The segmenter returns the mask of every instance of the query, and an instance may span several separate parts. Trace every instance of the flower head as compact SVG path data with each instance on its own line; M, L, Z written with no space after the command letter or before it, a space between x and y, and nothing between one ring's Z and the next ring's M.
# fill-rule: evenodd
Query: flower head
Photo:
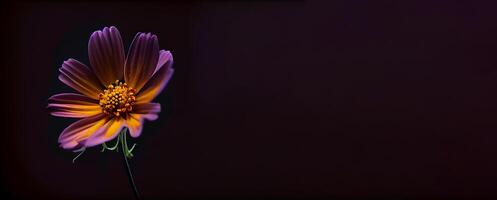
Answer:
M90 67L74 59L69 59L63 62L58 79L80 93L63 93L55 95L49 98L48 108L52 109L51 114L58 117L81 118L63 130L59 137L59 144L65 149L85 148L101 144L116 138L122 128L127 127L132 137L140 136L144 120L156 120L161 108L159 103L151 102L162 90L166 86L174 71L172 67L173 59L170 51L160 50L157 37L150 33L139 33L135 36L126 57L120 33L115 27L106 27L102 30L96 31L90 36L88 48Z

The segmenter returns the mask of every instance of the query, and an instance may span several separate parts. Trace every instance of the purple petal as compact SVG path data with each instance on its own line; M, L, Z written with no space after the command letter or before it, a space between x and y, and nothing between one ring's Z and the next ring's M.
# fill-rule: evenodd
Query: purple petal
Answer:
M156 114L142 114L142 116L145 120L146 119L150 121L153 121L157 119L158 119L158 115Z
M48 99L50 103L48 104L47 108L52 109L51 114L54 116L75 118L79 118L92 116L101 113L101 109L96 100L90 98L80 94L68 93L58 94L53 96Z
M84 142L86 147L90 147L95 146L114 139L118 134L124 126L124 124L123 120L115 119L111 120L110 120L103 126Z
M133 106L133 113L140 114L155 114L160 112L161 110L161 105L158 103L138 103L134 105Z
M62 82L76 90L81 93L86 95L91 98L98 99L98 95L102 87L102 86L97 79L91 70L87 66L80 62L74 59L69 59L64 61L61 68L59 68L60 73L59 78Z
M73 93L61 93L51 96L48 100L53 102L56 103L70 103L85 104L83 105L90 104L88 105L98 104L99 101L97 100L92 99L84 95Z
M156 68L158 62L159 54L159 49L158 40L156 36L150 33L147 34L143 33L138 33L135 37L130 47L126 61L124 71L124 77L125 81L129 86L134 88L138 91L143 87L153 74Z
M64 149L71 149L82 146L84 141L89 137L103 125L105 124L106 120L106 115L102 114L98 114L90 117L79 120L70 125L60 134L59 138L59 142Z
M144 119L142 115L138 114L130 114L128 119L126 121L126 127L128 127L129 131L131 136L135 138L140 136L143 128L143 123Z
M123 76L123 71L124 67L125 57L122 39L120 34L117 28L112 26L109 28L105 27L102 31L95 31L91 36L89 41L88 50L91 66L101 83L105 86L117 80L121 80Z
M172 53L171 55L170 51L162 50L159 53L159 59L157 65L155 69L154 74L167 62L170 60L172 60Z
M175 70L172 67L173 63L173 59L172 54L168 51L164 51L162 56L163 60L159 61L159 63L164 62L163 67L157 67L159 68L156 72L152 77L137 95L137 102L149 102L153 100L164 88L167 84L171 78Z

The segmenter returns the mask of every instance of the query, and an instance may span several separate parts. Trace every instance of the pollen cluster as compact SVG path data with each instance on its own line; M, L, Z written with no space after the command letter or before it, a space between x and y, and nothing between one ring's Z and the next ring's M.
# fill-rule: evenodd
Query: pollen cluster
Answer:
M102 109L102 112L109 115L117 117L124 117L128 112L132 111L132 107L136 100L135 93L136 93L136 89L130 87L125 83L116 80L115 82L107 86L107 87L103 92L99 94L99 104Z

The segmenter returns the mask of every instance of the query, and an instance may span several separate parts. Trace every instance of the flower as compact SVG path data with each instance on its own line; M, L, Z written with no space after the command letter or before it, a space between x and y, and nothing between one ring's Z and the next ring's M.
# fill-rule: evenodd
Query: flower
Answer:
M63 130L58 140L62 148L67 149L85 148L102 144L115 138L123 128L127 127L131 136L136 138L140 136L144 120L156 120L161 109L160 104L151 102L166 86L174 71L172 67L173 60L172 55L169 51L159 49L157 36L150 33L137 33L130 47L126 58L121 37L117 28L112 26L94 32L89 38L88 51L91 67L71 58L63 62L58 79L80 93L63 93L50 96L48 106L53 116L73 118L82 118Z

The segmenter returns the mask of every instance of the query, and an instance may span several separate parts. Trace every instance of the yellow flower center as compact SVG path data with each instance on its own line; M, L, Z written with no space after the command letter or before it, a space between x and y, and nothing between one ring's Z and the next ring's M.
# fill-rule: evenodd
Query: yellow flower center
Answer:
M107 88L103 92L99 94L99 103L102 109L102 112L109 115L117 117L121 116L125 117L128 112L132 111L132 107L136 100L135 93L136 93L136 89L130 87L125 83L116 80L115 82L107 86Z

